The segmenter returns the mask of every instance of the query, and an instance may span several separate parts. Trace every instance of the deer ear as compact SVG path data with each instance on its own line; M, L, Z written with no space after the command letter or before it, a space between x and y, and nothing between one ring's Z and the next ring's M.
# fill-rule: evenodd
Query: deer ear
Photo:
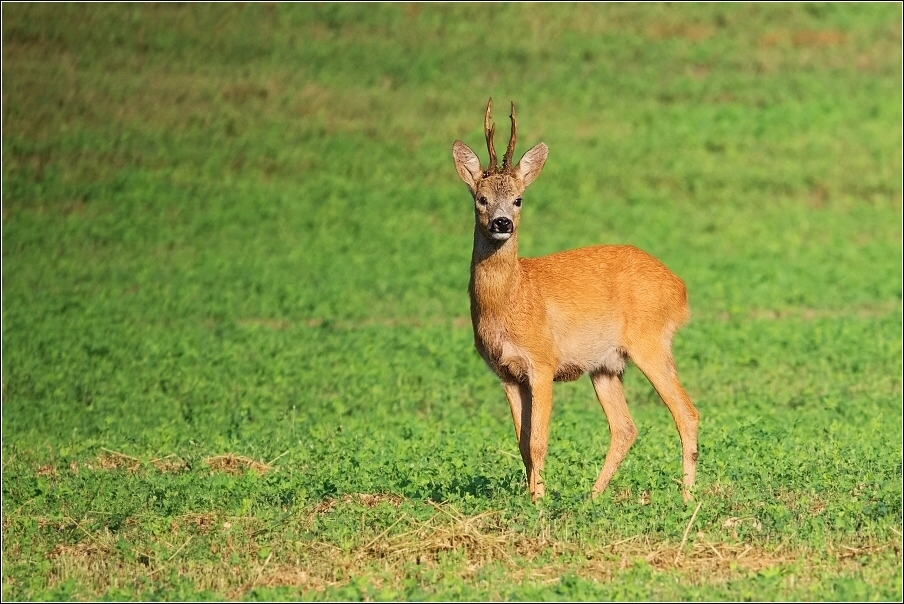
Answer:
M543 143L538 143L524 154L514 170L515 174L521 179L525 188L536 179L544 165L548 155L548 147Z
M461 141L455 141L452 150L453 157L456 169L461 178L468 186L473 194L476 190L478 181L482 178L482 172L479 159L475 153L465 144Z

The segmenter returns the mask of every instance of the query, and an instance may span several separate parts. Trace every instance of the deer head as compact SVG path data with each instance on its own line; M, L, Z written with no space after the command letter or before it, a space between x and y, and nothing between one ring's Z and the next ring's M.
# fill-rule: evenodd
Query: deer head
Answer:
M524 154L517 165L511 166L516 140L516 128L515 107L511 104L511 136L500 168L497 164L497 158L494 144L495 124L491 124L491 111L492 99L490 98L486 110L484 127L489 157L489 162L485 170L481 168L479 159L472 149L459 140L454 142L452 151L456 170L471 192L475 205L475 216L478 232L491 241L504 242L516 233L519 222L523 191L539 174L548 156L548 147L543 143L537 144Z

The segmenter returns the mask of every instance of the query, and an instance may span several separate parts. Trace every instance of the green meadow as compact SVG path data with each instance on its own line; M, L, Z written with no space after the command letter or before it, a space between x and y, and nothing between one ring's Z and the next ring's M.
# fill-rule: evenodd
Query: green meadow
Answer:
M902 600L902 10L898 4L2 4L2 600ZM688 287L693 317L673 344L680 377L700 413L700 456L694 501L682 502L680 439L668 411L636 367L627 369L624 388L640 436L604 495L588 497L609 443L608 425L587 379L556 385L544 500L532 505L503 389L474 350L467 290L474 220L472 202L452 163L451 144L461 138L486 161L482 114L491 95L504 150L509 100L518 110L518 156L540 140L551 148L544 171L524 196L519 242L524 257L599 243L635 244L661 259Z

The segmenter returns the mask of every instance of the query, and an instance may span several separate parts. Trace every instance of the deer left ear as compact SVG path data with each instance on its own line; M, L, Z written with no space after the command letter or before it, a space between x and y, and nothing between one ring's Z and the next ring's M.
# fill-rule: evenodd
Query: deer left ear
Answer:
M542 169L548 156L548 147L543 143L538 143L524 154L518 164L514 169L515 175L521 179L525 188L534 181Z

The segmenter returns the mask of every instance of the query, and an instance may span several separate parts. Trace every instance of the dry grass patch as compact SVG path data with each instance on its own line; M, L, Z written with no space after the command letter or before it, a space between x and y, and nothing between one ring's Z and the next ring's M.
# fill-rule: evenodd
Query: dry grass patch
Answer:
M136 472L151 465L162 473L177 473L187 470L188 466L186 462L174 454L155 458L145 461L139 458L120 452L104 448L100 448L103 452L92 462L85 463L81 465L75 461L71 461L68 466L70 472L77 474L83 467L90 471L110 471L124 469L132 473ZM38 469L38 476L56 476L56 471L48 471L49 466L43 466Z
M180 520L197 532L201 534L207 534L217 526L218 516L213 513L191 513L180 517Z
M163 473L178 473L186 470L188 466L185 461L173 454L160 458L151 459L149 463L153 465L159 471Z
M769 548L747 542L729 543L708 541L700 532L691 543L659 542L640 535L603 545L589 545L552 538L548 533L530 535L511 530L500 513L492 511L472 516L463 515L452 506L432 504L437 511L426 521L414 519L403 512L395 522L376 536L349 550L323 542L298 543L295 565L285 559L291 552L282 552L279 562L261 568L258 579L246 589L258 586L296 587L303 590L322 590L347 583L353 578L367 577L372 584L391 589L402 589L406 575L414 564L416 568L442 567L445 574L453 572L464 581L470 580L480 569L491 566L500 567L513 582L555 583L563 576L573 574L592 581L607 581L633 565L644 564L658 572L674 572L683 575L696 584L719 584L753 572L758 573L770 568L801 563L810 566L835 566L851 562L858 557L885 551L898 546L885 544L837 548L822 553L781 547ZM358 499L350 495L343 498L347 503ZM332 509L324 506L319 513L327 513Z
M263 475L272 469L271 465L253 460L243 456L227 453L227 454L212 456L205 459L204 461L213 471L222 471L231 474L240 474L246 471L253 471L259 475Z
M250 589L256 587L292 587L304 590L324 591L328 587L342 585L337 581L331 581L315 575L295 565L280 564L275 566L267 573L258 578L251 587L246 587L233 594L238 600Z
M338 498L329 498L316 505L312 511L315 514L323 514L331 512L338 505L359 504L369 508L373 508L382 503L386 503L394 507L401 505L406 500L402 497L394 494L379 494L355 493L353 494L346 494Z
M441 553L462 550L466 552L469 562L480 564L493 561L512 562L513 551L524 553L555 550L555 543L545 540L526 539L522 535L504 527L499 512L491 511L474 516L464 516L453 507L432 504L438 511L425 522L407 518L404 514L391 526L356 551L358 560L375 559L388 560L399 559L414 560L419 564L425 561L436 561ZM390 534L391 529L408 519L406 530L396 534Z
M792 40L795 47L821 47L838 46L843 45L846 41L846 35L842 30L828 28L830 29L808 30L803 30L795 32L792 36Z
M215 513L192 513L177 518L175 530L159 535L143 534L124 551L120 545L125 535L115 535L106 528L92 532L82 529L84 538L76 544L59 543L50 548L47 581L51 587L72 579L84 588L81 598L99 597L116 587L149 585L175 575L187 578L199 590L209 590L229 600L240 600L256 587L279 587L321 592L356 581L401 594L414 574L440 572L464 582L480 580L476 575L482 568L504 573L513 583L549 584L571 574L593 582L609 581L633 566L644 565L656 572L675 573L694 584L715 585L775 567L801 565L808 574L818 568L853 569L867 556L892 552L900 559L900 543L840 544L819 552L779 546L770 549L754 542L710 542L702 532L687 542L659 541L640 535L602 545L554 538L547 529L532 534L516 531L499 510L468 516L450 505L428 502L434 512L426 519L418 519L402 508L391 524L374 536L361 533L359 543L344 546L315 539L298 539L297 527L287 526L289 533L272 530L252 516L224 520ZM371 508L385 503L398 508L406 500L394 494L349 494L320 504L314 512L323 515L336 512L339 505L360 505Z
M108 529L104 530L94 534L86 533L88 539L72 544L57 543L48 554L48 558L53 559L61 558L73 560L77 560L82 559L87 560L96 557L106 557L112 552L115 546L115 539ZM77 527L79 523L75 523Z
M56 468L51 465L43 465L38 468L37 473L36 471L37 476L48 477L55 477L57 474Z
M97 457L95 464L87 464L88 470L101 470L108 471L112 470L125 469L130 472L134 472L140 469L143 465L140 459L128 455L113 451L105 450L106 452Z

